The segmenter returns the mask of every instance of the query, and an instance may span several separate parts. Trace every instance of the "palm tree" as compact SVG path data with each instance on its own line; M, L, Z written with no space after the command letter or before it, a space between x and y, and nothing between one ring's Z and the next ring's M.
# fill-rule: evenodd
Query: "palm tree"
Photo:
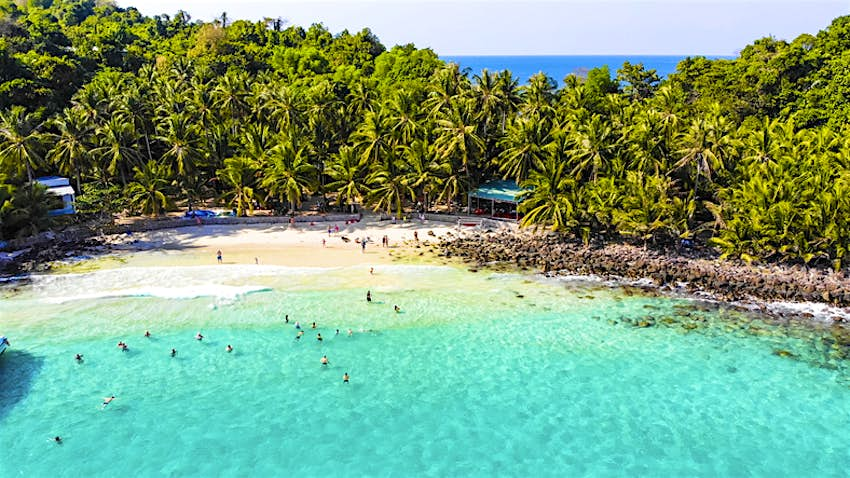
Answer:
M528 179L519 184L524 189L519 198L518 212L525 213L520 223L524 227L532 227L536 229L542 226L548 226L554 231L566 231L578 224L575 218L577 206L574 192L576 185L575 180L565 173L566 164L549 156L544 162L541 168L532 170Z
M403 146L403 155L409 168L404 174L405 180L409 186L423 196L425 212L429 209L431 195L441 184L447 162L440 163L435 148L425 140L417 140L408 146Z
M9 111L0 114L0 162L18 170L25 169L29 183L33 183L33 172L39 165L41 158L39 151L41 147L41 137L38 131L39 126L36 117L33 113L27 113L23 107L16 106Z
M388 215L394 212L396 216L401 217L403 209L403 203L406 198L412 200L416 197L414 191L402 175L393 173L388 165L382 163L373 167L373 171L367 176L367 182L370 187L367 197L376 210L384 210Z
M132 123L127 123L122 117L115 115L107 122L95 130L95 140L98 145L90 151L103 160L101 168L113 176L118 171L122 181L122 185L127 186L126 171L135 166L133 162L138 158L138 151L133 147L136 138Z
M409 144L416 138L424 135L423 125L419 117L419 105L414 94L407 90L401 89L396 91L386 105L386 116L384 120L386 125L392 133L394 139L393 144Z
M280 144L271 150L264 171L264 176L260 184L268 190L269 196L276 196L280 200L287 200L293 210L301 206L301 198L305 194L315 190L316 171L313 165L309 163L305 149L296 147L291 140Z
M75 176L77 191L81 194L81 175L83 168L87 167L86 161L89 156L90 145L85 141L89 135L89 129L84 119L78 110L67 108L59 116L53 119L52 123L58 132L57 134L51 134L50 138L54 145L47 155L47 159L58 166L61 173Z
M194 173L196 161L200 156L200 152L197 147L197 134L196 129L186 114L172 114L165 119L161 127L164 131L163 135L159 135L155 138L164 143L168 148L163 155L163 160L170 160L176 167L178 175L183 177Z
M243 157L227 158L224 162L224 168L217 171L218 177L224 185L229 186L230 190L226 192L226 197L230 197L230 203L236 206L237 216L245 216L247 212L253 212L254 186L256 182L257 164L251 158Z
M437 129L437 137L434 144L438 152L444 159L455 158L460 161L469 179L475 179L475 173L478 163L478 157L484 150L484 143L482 138L478 135L477 130L468 108L461 109L453 108L448 116L438 119L436 123Z
M141 167L134 167L134 181L128 185L127 190L131 206L139 208L142 214L149 214L153 216L158 216L170 206L171 202L167 194L170 188L170 168L166 165L161 165L151 159Z
M619 141L612 128L601 115L594 114L587 123L577 125L575 133L572 138L575 152L575 163L571 174L580 179L588 178L594 182L596 181L600 172L619 172L622 166L622 162L618 154Z
M679 152L681 158L673 167L678 170L687 169L692 180L694 196L699 199L699 188L701 179L711 182L715 174L725 169L725 164L734 153L734 143L730 134L728 121L719 114L719 105L715 105L711 117L694 119L689 129L682 137Z
M344 201L350 204L360 202L366 193L365 180L363 177L365 168L361 156L357 155L354 149L350 147L342 147L338 153L332 156L332 160L328 165L326 171L331 180L327 185L328 190L337 192L337 204L342 205Z
M544 122L532 117L517 117L508 127L506 136L502 139L500 143L504 149L497 160L499 167L505 178L512 177L518 184L527 178L530 170L541 165L546 155L545 146L550 140L549 134L550 129L545 127Z
M368 111L365 116L363 122L358 129L352 136L353 146L360 154L363 162L371 166L388 162L394 145L390 128L387 125L386 117L382 109L375 111Z

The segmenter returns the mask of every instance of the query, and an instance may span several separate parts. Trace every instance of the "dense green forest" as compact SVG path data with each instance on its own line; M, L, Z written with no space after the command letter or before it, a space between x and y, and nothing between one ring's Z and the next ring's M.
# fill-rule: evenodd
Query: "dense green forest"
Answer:
M104 1L0 1L0 239L26 235L48 226L44 190L29 181L45 173L71 176L81 211L156 215L180 205L215 202L249 215L255 203L282 212L299 208L304 197L320 194L339 206L354 202L399 215L421 200L430 208L455 209L469 189L488 179L513 178L527 189L519 208L524 225L571 233L581 238L604 237L667 245L686 238L717 247L724 255L750 261L787 261L840 268L848 264L850 241L850 142L846 134L850 105L850 17L837 18L826 30L788 42L771 38L757 40L733 60L687 59L664 81L641 64L591 70L585 77L569 76L560 84L540 73L522 85L508 72L467 72L441 61L433 51L406 45L386 49L370 31L332 33L319 24L306 29L271 18L261 22L229 21L226 14L212 24L194 21L185 13L147 17Z

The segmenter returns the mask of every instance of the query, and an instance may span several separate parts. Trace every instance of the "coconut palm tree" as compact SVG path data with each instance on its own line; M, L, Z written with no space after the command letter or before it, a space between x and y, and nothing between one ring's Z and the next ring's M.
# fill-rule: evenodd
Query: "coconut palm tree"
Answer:
M167 116L160 127L165 132L155 138L165 144L168 149L163 154L163 160L170 161L176 168L177 174L181 177L194 174L196 162L200 157L200 152L198 148L198 135L194 125L187 114L174 114Z
M537 229L541 227L549 227L554 231L567 231L577 224L576 218L577 200L575 196L576 181L566 172L566 164L548 156L539 169L532 170L528 178L519 185L524 189L519 198L518 212L525 214L521 220L521 226Z
M8 169L25 170L29 184L33 182L33 171L39 167L41 159L41 136L38 130L39 126L36 116L32 113L27 113L23 107L17 106L6 112L0 112L0 164L4 164Z
M337 204L341 206L344 202L351 204L361 202L367 191L365 184L365 163L352 147L344 146L333 156L326 170L331 181L326 185L329 191L337 192Z
M90 165L86 162L89 158L90 146L87 141L90 132L90 128L79 111L71 108L67 108L58 116L53 118L51 122L57 133L49 135L54 147L49 151L46 157L50 162L57 165L61 174L73 175L76 180L76 190L81 193L81 179L82 171Z
M224 168L217 171L217 176L224 186L230 188L225 192L225 197L229 198L230 204L235 205L237 216L243 216L253 211L254 187L256 183L256 174L259 167L254 160L243 156L228 158L224 161Z
M532 117L518 117L507 127L507 133L500 143L503 148L501 155L497 159L498 166L505 178L511 177L518 183L526 180L532 168L541 166L547 154L544 146L550 142L550 128L546 128L544 122Z
M170 207L171 201L168 195L170 191L171 182L170 178L171 172L169 167L150 160L141 167L134 167L134 180L127 187L127 192L131 205L139 210L143 214L149 214L153 216L159 216Z
M281 201L285 199L293 210L300 208L302 196L315 190L316 186L315 182L316 176L315 168L308 160L305 148L296 146L292 141L285 141L270 150L263 172L263 178L259 184L268 191L268 195L277 197Z

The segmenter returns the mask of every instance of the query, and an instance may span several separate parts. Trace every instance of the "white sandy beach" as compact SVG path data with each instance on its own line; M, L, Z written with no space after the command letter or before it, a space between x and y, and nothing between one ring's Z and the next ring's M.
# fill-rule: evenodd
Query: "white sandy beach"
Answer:
M283 224L206 225L149 231L115 236L110 242L116 243L119 249L150 251L123 257L125 264L142 266L171 264L176 265L199 265L216 263L216 252L221 251L223 264L250 264L323 267L389 263L403 255L416 256L445 235L462 233L449 223L421 221L393 223L366 217L362 221L351 224L327 222ZM384 235L389 240L389 247L381 246ZM364 250L359 242L365 238L367 242ZM328 225L332 231L328 235ZM418 244L421 250L415 250Z

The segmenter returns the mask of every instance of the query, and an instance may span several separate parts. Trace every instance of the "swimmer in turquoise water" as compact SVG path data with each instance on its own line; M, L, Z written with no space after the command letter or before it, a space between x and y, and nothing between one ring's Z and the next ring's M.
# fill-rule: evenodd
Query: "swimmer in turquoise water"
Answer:
M175 357L177 354L177 353L176 349L172 348L170 353L171 357Z
M233 351L233 348L229 343L226 347L226 352L228 352L229 353Z
M83 356L82 354L76 354L75 356L75 360L79 363L81 363L84 361Z
M328 356L323 356L320 361L323 366L325 366L329 365L329 361L327 357Z
M116 397L113 395L109 397L105 397L103 400L102 407L102 409L105 409Z

